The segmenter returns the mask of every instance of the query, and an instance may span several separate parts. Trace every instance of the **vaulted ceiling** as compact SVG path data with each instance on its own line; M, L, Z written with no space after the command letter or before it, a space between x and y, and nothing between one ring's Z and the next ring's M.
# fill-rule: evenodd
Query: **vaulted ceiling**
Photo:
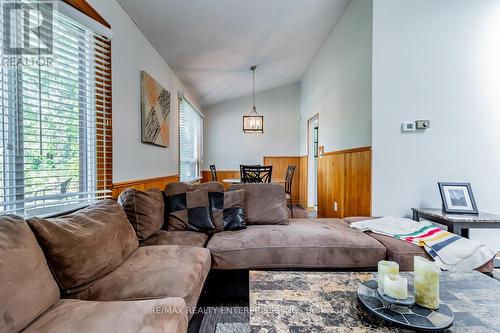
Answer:
M182 81L198 94L202 106L207 106L251 93L251 73L248 68L254 64L259 65L256 74L256 90L261 91L299 81L340 17L349 0L146 0L118 0L122 6Z

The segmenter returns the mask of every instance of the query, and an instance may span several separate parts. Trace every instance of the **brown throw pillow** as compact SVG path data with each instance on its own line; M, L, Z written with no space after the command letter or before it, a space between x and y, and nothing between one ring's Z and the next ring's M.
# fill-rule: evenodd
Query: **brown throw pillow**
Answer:
M121 193L118 199L118 203L122 206L126 213L129 221L134 229L139 240L145 240L153 234L161 229L164 221L164 204L163 193L158 189L153 189L145 191L145 192L134 189L127 189Z
M60 288L70 293L112 271L122 263L138 246L138 240L132 228L122 207L117 203L111 200L106 200L71 214L56 218L30 218L28 222L45 254L48 263Z
M245 195L244 203L245 220L247 225L285 225L289 223L289 214L286 202L286 197L284 187L278 184L268 183L249 183L245 184L235 184L230 186L229 191L245 189Z
M216 231L231 230L240 230L246 228L244 213L244 190L234 190L236 191L224 192L213 192L209 193L211 216L216 229Z
M10 215L2 215L0 221L0 332L20 332L31 322L57 302L60 296L59 289L47 265L43 252L28 225L21 217Z
M205 190L196 190L194 191L189 191L172 195L167 195L166 202L169 211L168 220L168 230L173 231L177 231L188 230L202 232L210 232L215 229L210 217L209 210L209 201L208 192Z

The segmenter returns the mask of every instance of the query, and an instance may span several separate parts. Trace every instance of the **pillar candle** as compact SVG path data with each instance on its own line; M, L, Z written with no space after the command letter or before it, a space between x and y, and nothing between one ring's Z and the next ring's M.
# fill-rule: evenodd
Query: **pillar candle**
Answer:
M378 264L378 273L377 277L378 287L379 292L383 293L384 291L384 278L386 274L399 274L399 265L395 262L391 261L387 261L383 260L385 261L379 261Z
M431 309L439 309L439 287L441 270L433 263L424 258L415 255L414 260L414 284L415 302L424 307Z
M408 284L407 279L402 277L398 274L386 274L384 277L384 294L396 299L401 300L408 298Z

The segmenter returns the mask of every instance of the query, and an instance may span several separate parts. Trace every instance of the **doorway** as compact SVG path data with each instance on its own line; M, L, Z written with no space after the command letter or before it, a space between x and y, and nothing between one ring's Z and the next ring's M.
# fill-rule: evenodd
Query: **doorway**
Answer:
M308 187L308 207L317 210L317 183L318 167L319 145L319 114L317 114L308 120Z

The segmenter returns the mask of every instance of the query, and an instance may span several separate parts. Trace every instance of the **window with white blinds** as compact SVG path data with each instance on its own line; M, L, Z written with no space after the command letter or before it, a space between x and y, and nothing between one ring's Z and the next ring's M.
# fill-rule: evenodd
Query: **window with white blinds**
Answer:
M0 214L9 213L27 216L42 216L78 208L110 195L111 183L111 43L104 37L94 33L92 29L58 11L53 11L52 64L19 62L8 66L3 65L0 74ZM6 13L0 13L0 36L4 36ZM32 1L24 1L31 4L40 12L48 9Z
M199 112L185 99L180 99L180 121L179 136L180 158L180 180L183 182L189 182L197 180L201 178L202 143L203 131L203 119Z

